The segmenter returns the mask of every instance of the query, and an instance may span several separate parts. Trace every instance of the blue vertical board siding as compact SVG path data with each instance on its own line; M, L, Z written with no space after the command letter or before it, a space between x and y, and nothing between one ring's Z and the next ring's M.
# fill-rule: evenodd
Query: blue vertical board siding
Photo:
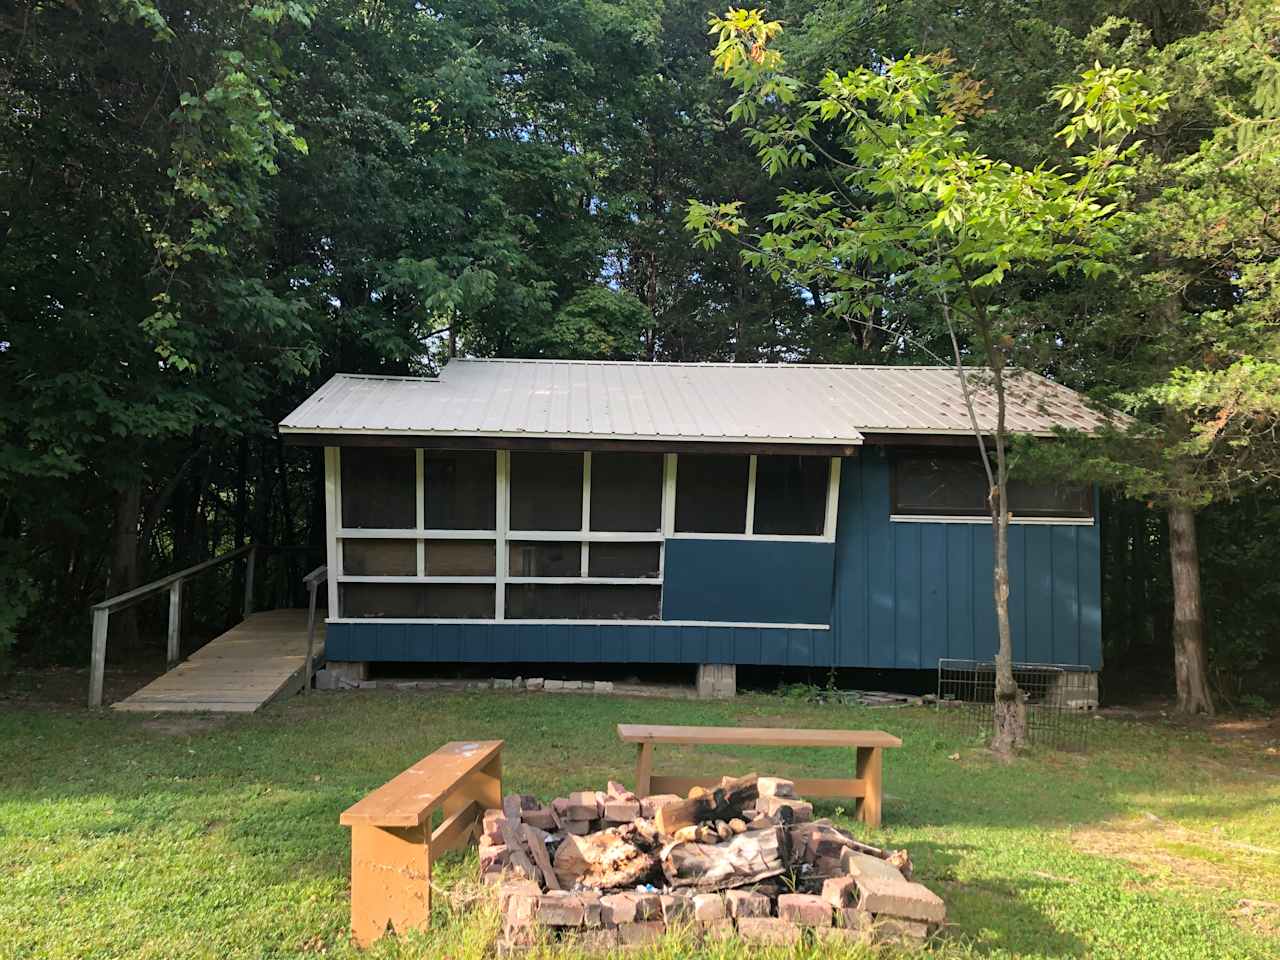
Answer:
M890 520L890 461L884 450L864 446L861 456L843 461L837 539L831 646L834 665L933 669L941 657L990 658L997 643L992 590L993 537L988 523L895 522ZM1097 522L1090 524L1015 524L1009 529L1010 619L1018 659L1101 666L1100 542Z
M690 625L658 621L642 624L389 623L376 621L329 623L325 654L332 660L491 662L731 663L817 667L935 668L939 658L990 658L997 644L992 594L992 533L989 523L891 522L890 517L890 463L883 449L869 447L843 462L835 543L723 540L667 540L664 573L663 620L707 620L744 625ZM1101 666L1100 533L1095 524L1016 524L1010 527L1010 616L1018 659ZM757 626L770 623L831 624L830 629Z
M807 624L829 624L835 547L833 543L819 542L716 539L668 539L665 543L662 613L663 620L688 620Z

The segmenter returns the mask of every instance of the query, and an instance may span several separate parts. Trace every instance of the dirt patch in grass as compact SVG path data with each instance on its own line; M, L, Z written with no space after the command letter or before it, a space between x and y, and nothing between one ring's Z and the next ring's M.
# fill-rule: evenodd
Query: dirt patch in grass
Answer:
M1242 895L1248 891L1268 888L1280 859L1280 851L1190 831L1151 814L1132 819L1108 822L1097 826L1074 830L1071 835L1072 846L1081 851L1125 861L1146 876L1158 878L1162 884L1242 892L1237 906L1230 914L1233 921L1247 929L1268 935L1280 934L1280 903Z

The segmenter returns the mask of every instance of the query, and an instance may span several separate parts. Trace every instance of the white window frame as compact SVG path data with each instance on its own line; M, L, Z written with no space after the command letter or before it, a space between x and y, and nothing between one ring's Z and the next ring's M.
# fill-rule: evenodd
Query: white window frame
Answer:
M823 530L820 535L758 534L754 532L754 517L756 497L757 455L749 455L747 496L745 510L744 533L720 533L676 531L674 502L677 482L678 461L671 467L669 480L671 504L670 513L664 513L664 534L669 539L748 540L787 542L817 542L834 543L837 526L841 464L841 457L829 457L830 463ZM678 455L668 455L673 458Z

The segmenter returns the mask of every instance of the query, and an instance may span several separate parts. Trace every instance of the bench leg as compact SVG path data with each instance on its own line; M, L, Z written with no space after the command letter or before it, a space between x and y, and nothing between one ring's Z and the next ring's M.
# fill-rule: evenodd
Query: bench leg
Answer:
M880 827L881 821L883 771L883 749L876 747L858 747L856 751L855 777L864 783L864 794L855 804L856 816L871 827Z
M650 791L653 762L653 744L649 742L643 742L638 745L635 792L638 797L650 796Z
M398 933L428 926L430 911L431 852L428 837L429 824L411 828L383 828L365 824L357 824L352 827L352 861L351 924L353 937L360 946L367 946L385 934L389 925Z

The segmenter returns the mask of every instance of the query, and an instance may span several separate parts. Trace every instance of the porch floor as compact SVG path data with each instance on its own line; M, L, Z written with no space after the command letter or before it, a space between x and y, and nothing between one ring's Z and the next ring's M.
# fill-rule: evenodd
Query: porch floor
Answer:
M280 609L255 613L210 642L163 675L112 706L115 710L147 712L213 712L252 713L273 700L300 691L309 679L304 677L307 636L307 610ZM325 626L322 613L317 620L314 660L320 662L324 652Z

